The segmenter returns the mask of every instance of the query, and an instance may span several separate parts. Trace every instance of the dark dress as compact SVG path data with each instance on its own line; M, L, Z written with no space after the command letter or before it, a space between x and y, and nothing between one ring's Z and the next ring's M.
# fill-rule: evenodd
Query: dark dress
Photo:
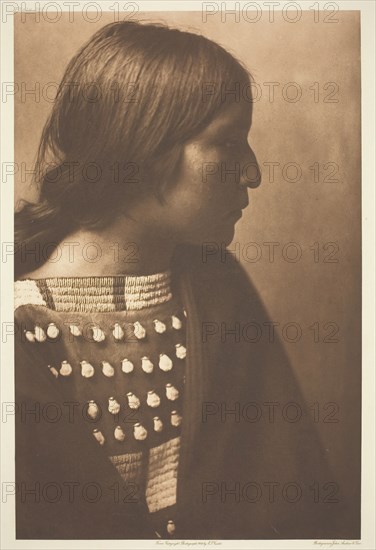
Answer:
M179 438L179 446L175 504L160 511L157 520L166 523L172 513L174 532L157 528L143 489L134 495L108 456L106 445L100 445L84 421L70 421L67 403L69 396L53 373L46 373L46 344L59 365L64 354L73 353L71 362L82 353L82 347L73 348L66 341L33 345L25 340L24 324L61 323L64 314L44 305L23 305L16 310L16 401L18 408L16 419L16 479L18 486L50 488L51 494L46 496L36 490L39 500L19 490L17 497L17 538L64 539L150 539L170 537L181 539L223 539L360 538L359 520L336 485L335 475L329 469L323 449L304 403L302 395L281 345L255 333L253 328L268 323L269 319L256 291L237 262L231 259L224 263L214 258L205 263L197 246L182 246L177 249L171 269L173 306L165 315L186 311L184 330L187 355L173 385L180 390L180 411L183 421L181 426L170 427L164 443ZM22 407L46 406L50 402L59 404L63 413L58 422L25 421L21 413ZM133 312L125 311L120 304L115 312L93 313L97 324L106 315L106 327L128 319ZM98 342L83 344L94 363L97 358ZM288 420L273 415L281 406L291 403ZM93 489L93 482L101 488L100 498L89 492L82 497L81 488ZM56 487L71 488L53 503ZM172 404L167 399L162 420L170 418ZM141 318L145 326L155 320L154 312ZM110 363L120 368L120 353L109 358ZM143 417L143 421L151 435L152 417ZM174 339L169 345L181 344L177 332L171 331ZM109 430L105 425L102 431L108 441ZM297 419L296 403L303 414ZM143 471L150 475L150 463ZM166 377L157 393L161 393Z

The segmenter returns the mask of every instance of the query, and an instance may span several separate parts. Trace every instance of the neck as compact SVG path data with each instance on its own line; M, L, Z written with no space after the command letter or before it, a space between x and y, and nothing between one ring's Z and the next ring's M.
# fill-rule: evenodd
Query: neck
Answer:
M146 275L165 272L170 269L172 258L176 244L171 235L167 236L160 231L144 229L129 219L124 218L117 220L109 227L102 230L92 230L80 229L70 234L60 242L56 250L42 266L28 275L32 278L81 276Z

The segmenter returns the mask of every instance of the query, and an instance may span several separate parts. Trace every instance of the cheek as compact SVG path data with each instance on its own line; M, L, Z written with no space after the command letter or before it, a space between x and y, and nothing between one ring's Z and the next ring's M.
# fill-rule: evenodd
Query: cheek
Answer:
M174 204L175 217L179 226L191 230L193 228L198 231L202 231L206 228L212 226L226 210L226 202L222 199L218 190L215 186L209 186L201 181L201 176L195 180L192 173L192 177L186 181L185 188L175 195Z
M237 202L237 186L232 184L231 179L223 181L221 170L223 165L231 167L231 161L226 161L217 149L208 150L195 146L188 146L185 151L178 178L166 197L166 206L164 210L164 219L167 226L174 228L174 233L178 233L181 239L187 239L192 242L197 242L203 240L216 240L231 242L233 236L235 223L230 220L224 220L224 216Z
M228 208L228 202L233 191L229 185L222 181L221 167L224 163L218 151L204 151L195 149L191 150L188 149L182 164L181 181L180 191L183 204L193 210L191 212L211 214L225 212Z

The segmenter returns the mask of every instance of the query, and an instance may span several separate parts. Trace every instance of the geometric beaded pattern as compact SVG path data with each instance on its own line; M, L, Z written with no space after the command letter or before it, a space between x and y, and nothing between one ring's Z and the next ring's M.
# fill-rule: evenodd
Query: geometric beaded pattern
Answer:
M122 478L126 482L134 482L137 484L141 484L142 480L140 479L142 463L142 452L137 453L132 453L120 455L111 456L109 457L111 461L118 471Z
M167 302L172 298L171 285L171 270L150 275L142 276L135 275L129 276L58 277L32 280L28 279L15 281L14 292L15 309L25 304L46 305L52 310L64 312L106 312L128 310L138 310Z
M20 281L16 281L14 284L14 308L15 310L22 305L41 305L46 306L47 304L35 280L24 280Z
M146 499L149 510L152 513L168 507L174 505L176 501L177 470L180 445L180 436L149 450L150 451L149 458L146 494Z

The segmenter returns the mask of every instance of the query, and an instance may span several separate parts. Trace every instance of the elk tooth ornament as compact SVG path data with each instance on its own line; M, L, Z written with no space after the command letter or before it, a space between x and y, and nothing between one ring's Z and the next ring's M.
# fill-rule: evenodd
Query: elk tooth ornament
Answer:
M102 432L97 429L94 429L93 431L93 435L100 445L104 445L105 441L105 439L102 433Z
M120 409L120 405L114 397L110 397L109 400L108 409L111 414L116 415L119 413Z
M55 339L58 337L60 332L58 328L54 323L50 323L47 328L47 336L51 339Z
M173 365L173 362L166 354L162 353L159 356L159 367L162 371L166 372L171 370Z
M153 416L154 427L154 431L158 433L160 433L163 429L163 423L161 419L157 416L155 416L154 418Z
M140 423L136 423L134 426L134 436L136 440L138 440L142 441L146 439L147 435L147 431Z
M173 535L174 534L176 529L175 526L174 522L171 520L170 519L167 523L167 525L166 529L169 535Z
M111 377L114 376L115 372L115 371L113 367L110 363L106 361L102 361L102 370L103 374L107 377Z
M154 390L149 390L151 391L148 391L147 401L147 405L153 408L155 408L159 406L160 404L160 398L156 393Z
M93 339L96 342L101 342L105 340L105 335L103 331L100 327L96 326L92 327Z
M42 327L41 327L37 325L35 328L34 332L36 341L41 343L46 341L46 335Z
M137 321L134 323L133 324L134 330L134 334L137 339L144 339L146 335L146 331L144 327Z
M33 332L29 331L25 331L25 336L28 341L34 343L35 341L35 336Z
M153 370L154 366L153 364L147 356L143 356L145 357L142 357L142 362L141 366L143 371L146 373L151 373Z
M63 376L69 376L72 372L72 368L70 364L65 360L61 362L60 374Z
M99 411L98 405L96 404L94 400L90 400L88 403L87 410L87 414L90 418L94 420L98 417Z
M162 322L156 319L153 321L154 325L155 331L160 334L164 333L166 330L166 325Z
M122 360L122 371L125 373L130 373L134 370L134 366L133 363L126 358Z
M178 412L174 410L175 411L171 411L171 425L175 427L181 426L180 425L182 421L182 417L178 414Z
M121 426L117 426L114 431L114 435L115 439L121 442L123 442L125 439L125 434Z
M59 374L57 370L53 367L49 365L48 366L48 367L50 371L56 379L57 377L58 379Z
M72 335L76 337L78 337L82 335L82 333L80 329L77 325L73 324L71 324L69 328Z
M184 345L180 344L176 344L175 346L176 350L176 356L180 359L184 359L186 356L186 349Z
M95 371L94 368L88 361L84 360L80 362L81 368L81 375L85 378L91 378L94 374Z
M121 341L124 337L124 332L122 328L119 323L115 323L112 333L116 341Z
M176 330L180 330L182 326L182 323L178 317L173 315L172 318L172 327Z
M132 392L128 392L127 395L128 400L128 404L130 408L135 410L139 408L140 406L140 401Z
M169 384L166 384L166 395L167 399L173 401L179 398L179 392L171 383L167 383Z

